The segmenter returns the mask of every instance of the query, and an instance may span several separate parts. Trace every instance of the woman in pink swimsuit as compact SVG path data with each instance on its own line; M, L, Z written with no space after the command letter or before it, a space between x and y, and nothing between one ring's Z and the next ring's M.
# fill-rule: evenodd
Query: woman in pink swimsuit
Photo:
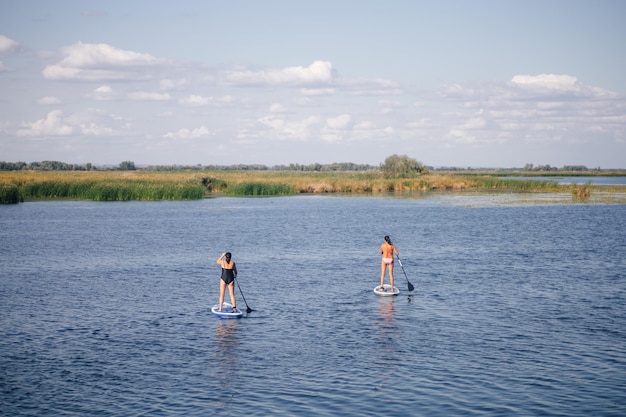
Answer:
M393 290L394 286L393 268L394 264L394 254L399 257L399 253L396 247L392 243L388 235L384 237L385 242L381 246L380 252L382 255L381 268L380 289L384 291L384 278L387 267L389 267L389 277L392 290Z

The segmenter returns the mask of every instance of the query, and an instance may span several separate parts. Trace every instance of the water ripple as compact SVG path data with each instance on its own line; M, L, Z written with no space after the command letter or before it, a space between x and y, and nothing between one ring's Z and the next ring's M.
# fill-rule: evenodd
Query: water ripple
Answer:
M508 416L512 415L621 416L626 408L626 246L624 205L495 206L402 199L298 197L273 199L217 199L193 202L107 204L79 202L25 203L8 211L0 206L0 385L1 415L168 415L204 416L211 415ZM218 320L208 310L215 303L219 277L213 260L226 248L233 251L240 273L238 279L253 312L240 320ZM405 271L417 290L408 296L403 271L396 267L396 281L404 292L396 298L380 298L371 294L380 274L377 249L384 234L391 234L400 248ZM380 223L381 213L393 213L393 222Z

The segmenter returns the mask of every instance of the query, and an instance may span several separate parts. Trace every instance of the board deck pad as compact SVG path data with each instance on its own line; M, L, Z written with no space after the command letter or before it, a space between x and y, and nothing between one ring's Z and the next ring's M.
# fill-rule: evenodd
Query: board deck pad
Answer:
M384 287L383 285L384 290L381 290L380 286L376 286L373 291L376 294L380 296L394 296L399 294L400 290L396 287L394 285L393 290L390 284L384 284Z

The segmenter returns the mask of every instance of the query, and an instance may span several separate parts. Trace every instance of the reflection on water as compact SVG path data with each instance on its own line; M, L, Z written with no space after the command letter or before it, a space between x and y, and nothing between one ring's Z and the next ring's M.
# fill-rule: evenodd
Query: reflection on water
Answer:
M379 321L379 322L386 326L393 324L394 312L394 304L396 297L379 297L380 299L379 311L379 315L383 322Z
M398 326L395 319L395 303L398 302L397 297L393 296L394 297L379 297L379 318L377 321L377 337L379 338L381 347L380 354L381 355L380 359L385 362L395 362L400 345L399 344Z
M218 348L217 350L220 354L229 355L233 352L235 347L239 344L237 337L237 320L231 319L220 319L218 324L216 327L216 333L218 344Z
M220 319L215 329L217 344L215 351L214 360L212 366L216 369L212 373L214 376L216 385L222 394L221 399L232 399L237 383L237 379L239 376L239 360L237 348L239 344L237 332L237 320L227 319ZM218 405L221 407L228 407L229 402Z

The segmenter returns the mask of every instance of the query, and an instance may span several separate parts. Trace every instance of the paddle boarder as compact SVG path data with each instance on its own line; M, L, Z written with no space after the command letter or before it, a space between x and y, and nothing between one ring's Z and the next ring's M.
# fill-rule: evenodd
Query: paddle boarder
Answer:
M237 269L235 263L232 259L232 254L229 252L225 252L218 258L216 263L221 266L222 270L220 283L219 307L218 311L221 312L225 294L226 287L228 286L231 303L235 312L236 308L236 305L234 289L234 281L237 275Z
M381 267L380 290L385 292L384 285L384 281L385 273L388 266L389 272L389 276L391 288L392 292L394 288L394 278L393 274L394 258L394 254L399 257L399 253L395 245L391 241L389 236L384 236L384 242L381 246L380 252L382 255Z

